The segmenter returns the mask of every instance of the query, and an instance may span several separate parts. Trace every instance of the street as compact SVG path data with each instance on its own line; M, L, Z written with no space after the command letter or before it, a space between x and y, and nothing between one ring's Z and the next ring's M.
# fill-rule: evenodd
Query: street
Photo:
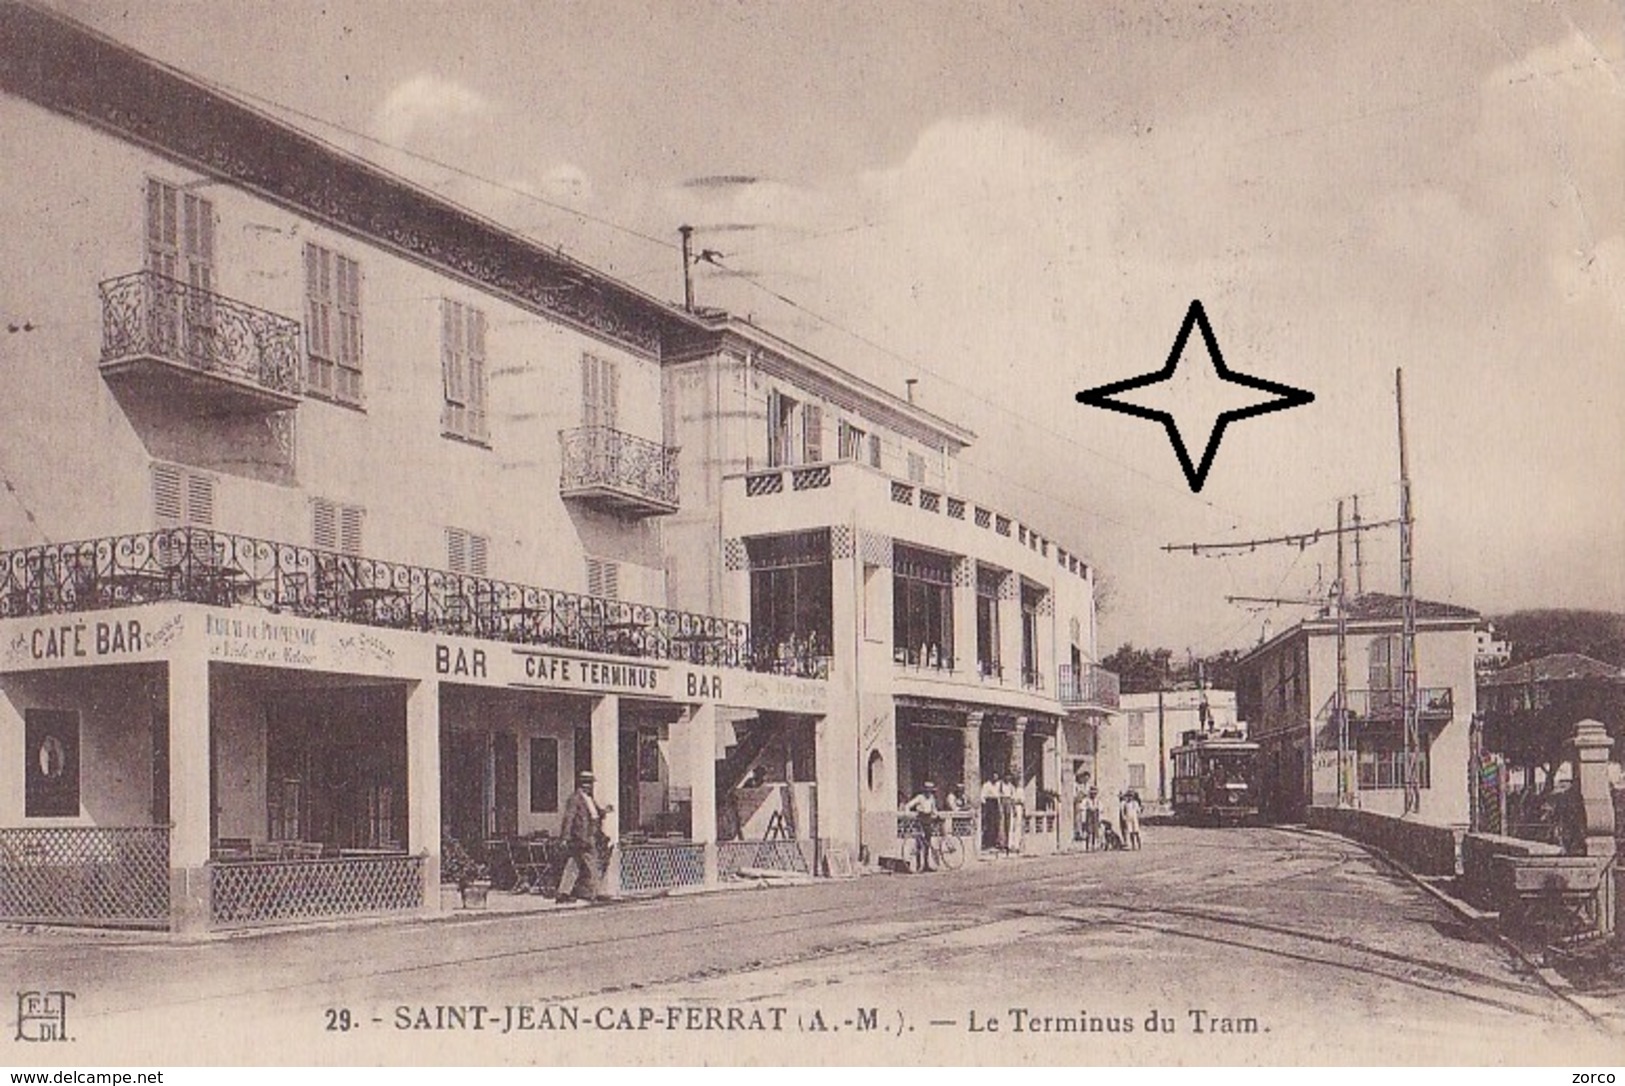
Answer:
M71 991L67 1044L9 1043L7 1063L391 1062L548 1063L568 1061L1202 1063L1500 1063L1617 1061L1622 1038L1547 989L1499 945L1479 940L1446 908L1350 842L1283 829L1204 830L1151 826L1143 851L992 861L960 871L658 899L527 916L495 915L266 934L175 946L158 938L13 930L0 937L0 963L13 988Z

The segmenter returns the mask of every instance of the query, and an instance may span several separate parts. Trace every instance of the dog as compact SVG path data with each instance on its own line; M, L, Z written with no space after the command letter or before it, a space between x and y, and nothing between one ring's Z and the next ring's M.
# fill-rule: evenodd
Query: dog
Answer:
M1123 839L1115 828L1109 823L1102 823L1103 838L1104 842L1102 846L1104 850L1125 850L1125 845Z

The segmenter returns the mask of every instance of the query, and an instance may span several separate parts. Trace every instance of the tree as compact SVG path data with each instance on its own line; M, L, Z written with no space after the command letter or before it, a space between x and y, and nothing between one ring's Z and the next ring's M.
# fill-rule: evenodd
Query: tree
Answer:
M1123 693L1148 693L1163 688L1173 676L1172 651L1166 648L1152 649L1140 649L1129 643L1125 643L1102 661L1103 667L1118 674Z
M1492 619L1498 636L1511 642L1511 664L1559 653L1577 653L1618 666L1625 666L1625 613L1560 609L1520 611Z

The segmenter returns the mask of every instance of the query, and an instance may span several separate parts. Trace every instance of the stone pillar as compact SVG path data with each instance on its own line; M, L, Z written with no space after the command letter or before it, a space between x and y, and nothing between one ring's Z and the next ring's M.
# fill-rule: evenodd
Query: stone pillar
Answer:
M1029 810L1032 809L1032 797L1029 793L1026 772L1025 747L1027 724L1027 718L1019 715L1015 720L1015 727L1012 732L1011 777Z
M1573 750L1574 782L1581 808L1579 816L1583 821L1583 838L1580 846L1586 856L1598 858L1603 864L1615 860L1617 849L1615 813L1608 775L1609 753L1613 745L1602 722L1588 719L1577 723L1571 745ZM1609 870L1604 873L1597 895L1597 929L1604 935L1614 934L1618 927L1617 871Z
M971 558L956 556L953 563L953 586L951 592L954 638L954 670L968 676L975 676L978 672L976 610L976 563Z
M974 805L979 804L982 781L980 771L980 733L985 713L978 711L967 712L963 735L963 756L962 779L968 801Z
M409 689L406 708L407 786L407 846L409 854L426 856L424 866L425 912L440 912L440 885L442 828L440 742L440 683L436 680L420 680Z
M690 839L705 847L704 883L713 886L718 880L717 843L716 747L716 708L713 702L688 706L683 718L672 729L672 754L678 770L689 781L691 804Z
M613 896L619 894L619 865L615 855L618 848L619 820L619 697L615 695L605 695L594 699L591 711L592 769L595 778L593 798L600 806L611 808L603 819L603 830L610 842L610 855L606 860L606 873L604 892Z
M201 932L210 924L210 890L207 863L210 858L212 793L210 729L210 680L208 660L199 652L189 658L170 660L168 670L170 846L169 850L171 929L178 932Z

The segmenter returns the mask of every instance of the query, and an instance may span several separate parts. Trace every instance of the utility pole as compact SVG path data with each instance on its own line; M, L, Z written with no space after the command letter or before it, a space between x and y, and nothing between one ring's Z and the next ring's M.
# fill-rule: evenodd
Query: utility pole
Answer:
M1403 726L1404 730L1405 792L1404 813L1408 815L1418 813L1420 805L1420 739L1417 710L1417 666L1415 650L1415 601L1413 581L1413 516L1403 402L1402 369L1396 368L1396 398L1400 476L1400 574L1402 605L1402 634L1401 649Z
M1167 761L1165 727L1163 682L1159 682L1157 694L1158 773L1158 799L1159 805L1167 803Z
M1359 495L1355 494L1352 498L1353 557L1356 598L1364 595L1363 582L1363 570L1364 566L1361 548L1361 535L1362 529L1359 502Z
M1343 537L1344 504L1340 499L1337 506L1338 530L1336 551L1337 561L1337 575L1335 597L1336 617L1337 682L1334 706L1334 722L1337 729L1337 807L1350 806L1352 795L1348 771L1349 752L1347 630L1345 589L1346 577Z
M684 224L679 227L681 242L683 269L684 303L685 312L692 313L694 307L691 266L692 262L691 253L691 239L694 228L690 225Z

